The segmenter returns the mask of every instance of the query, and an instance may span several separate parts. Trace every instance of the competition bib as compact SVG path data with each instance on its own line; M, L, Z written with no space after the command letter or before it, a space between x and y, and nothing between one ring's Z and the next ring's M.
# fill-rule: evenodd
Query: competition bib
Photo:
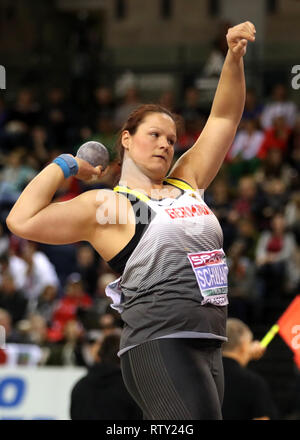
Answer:
M225 255L223 249L219 249L211 251L195 253L191 253L187 255L191 264L196 277L201 294L203 298L202 304L210 303L219 306L224 306L228 304L228 300L227 296L228 290L228 284L227 280L228 272Z

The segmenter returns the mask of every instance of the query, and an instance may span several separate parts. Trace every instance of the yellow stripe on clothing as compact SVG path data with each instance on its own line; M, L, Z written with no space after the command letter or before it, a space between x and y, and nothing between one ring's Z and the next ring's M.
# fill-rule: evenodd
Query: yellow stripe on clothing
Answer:
M165 178L164 181L173 185L183 190L190 190L195 191L194 188L193 188L188 184L187 183L175 178Z
M126 192L126 193L135 195L138 198L146 203L150 201L150 198L146 195L138 191L130 189L130 188L123 186L116 186L114 189L115 192ZM194 192L195 190L188 184L178 179L174 178L167 178L163 180L165 181L164 182L172 184L174 186L179 188L183 190L189 190Z
M146 195L135 190L133 190L123 186L118 186L114 187L114 189L115 192L121 191L119 192L125 192L129 194L132 194L138 198L146 203L150 201L149 197Z

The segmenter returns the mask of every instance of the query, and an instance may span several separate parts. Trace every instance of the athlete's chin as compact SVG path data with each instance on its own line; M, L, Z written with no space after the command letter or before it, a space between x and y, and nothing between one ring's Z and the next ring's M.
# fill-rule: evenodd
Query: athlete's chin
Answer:
M164 179L168 172L169 168L165 163L163 167L163 165L159 166L151 166L147 167L147 173L151 179L155 180L159 180Z

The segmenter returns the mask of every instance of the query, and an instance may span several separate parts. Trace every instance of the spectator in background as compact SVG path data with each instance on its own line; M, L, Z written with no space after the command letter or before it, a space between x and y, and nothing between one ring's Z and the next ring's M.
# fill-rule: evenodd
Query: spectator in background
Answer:
M65 294L58 302L55 309L53 316L53 330L57 331L58 334L62 332L67 322L76 319L79 308L86 309L90 308L92 305L92 300L90 296L83 290L83 286L81 277L79 273L72 273L67 279L65 290Z
M48 258L54 266L58 277L60 282L60 287L58 292L59 298L63 293L63 288L69 275L74 272L74 267L75 269L77 264L76 260L77 244L56 245L52 245L40 244L39 248Z
M254 88L247 88L246 95L244 110L242 117L242 119L240 125L241 128L245 128L244 126L244 122L251 120L255 122L257 128L260 129L260 120L261 114L263 110L263 104L258 101L257 94Z
M37 362L39 366L45 365L50 355L52 344L48 336L48 327L45 319L41 315L37 314L33 314L28 318L18 322L17 329L21 339L22 343L27 345L32 348L30 350L38 356ZM23 348L19 346L20 347L15 349L22 352Z
M0 257L0 279L5 274L9 274L13 279L16 290L21 290L28 301L28 311L34 311L39 297L46 285L51 285L56 287L60 284L53 266L47 257L43 252L37 251L37 244L33 242L22 241L18 241L16 250L10 249L11 255L6 253ZM16 252L19 248L20 257L12 252Z
M291 134L289 138L289 149L288 149L290 153L295 149L299 149L300 147L300 114L299 112L296 116L295 122L293 127L292 128Z
M22 259L16 255L11 255L7 252L0 256L0 278L5 274L10 274L14 280L15 285L18 291L19 290L23 289L25 282L26 265Z
M21 343L23 342L20 334L17 330L13 325L12 318L10 312L4 309L0 308L0 326L4 327L5 333L5 342L8 343Z
M184 92L183 105L177 109L177 113L181 115L184 120L202 120L204 125L206 120L209 115L206 110L200 104L200 98L198 89L195 87L188 87Z
M261 289L261 294L263 298L274 298L279 297L286 293L287 287L291 288L295 286L299 280L300 276L299 267L295 266L296 248L296 242L293 234L286 231L286 223L283 213L277 212L271 220L271 230L262 232L257 244L256 255L256 262Z
M158 100L159 105L160 105L168 109L172 112L175 111L176 103L176 99L175 94L173 90L167 90L163 92L162 92Z
M50 352L45 365L60 366L86 366L82 351L83 347L84 337L84 330L80 323L75 319L71 319L65 323L62 329L62 338L53 344L52 344ZM51 340L53 335L50 330L48 334Z
M102 112L96 119L95 131L92 136L91 140L99 142L105 145L109 152L110 157L110 161L115 160L117 155L115 150L115 146L117 139L117 135L116 131L114 127L112 118L110 114Z
M99 327L101 331L103 336L105 337L113 333L116 333L120 327L118 325L118 318L116 318L113 312L114 311L109 311L99 317Z
M17 326L12 327L10 314L6 311L0 308L0 325L5 328L6 336L6 343L4 353L4 360L0 352L0 363L7 365L9 367L14 367L18 365L38 366L42 360L43 353L40 347L36 344L32 344L29 335L30 324L29 321L25 320L18 321Z
M105 317L107 313L112 313L112 309L110 307L111 302L110 298L106 296L105 291L106 286L111 282L116 281L116 276L111 273L103 273L98 277L97 282L97 288L94 295L93 299L93 303L91 307L80 312L80 319L83 324L85 329L89 330L102 328L103 323L105 328L107 322ZM119 325L119 316L117 320L117 325ZM103 315L104 317L104 321L100 320Z
M112 334L105 337L95 358L95 362L86 376L78 381L73 388L71 394L70 415L72 420L142 420L142 413L126 389L122 377L117 354L120 338L119 334Z
M238 218L248 218L253 222L256 227L260 222L262 213L261 213L264 202L263 195L258 191L258 187L255 181L253 176L245 175L239 179L237 186L237 196L234 200L233 204L233 208Z
M4 127L8 117L8 112L5 100L4 100L3 96L0 96L0 141L3 133L3 127ZM0 152L1 150L1 145L0 147Z
M209 205L214 213L218 218L222 228L224 237L224 245L223 243L224 250L227 250L233 242L235 238L236 234L236 225L237 217L233 209L232 196L231 198L230 188L226 179L221 177L214 181L210 190L208 191Z
M238 196L234 203L234 209L238 212L239 216L243 217L252 217L252 211L253 203L255 200L257 193L257 187L255 182L252 176L244 176L239 180L238 187Z
M195 114L192 117L192 113L189 117L184 120L182 133L178 138L175 148L175 158L180 156L190 148L194 145L195 142L198 138L204 126L205 122L203 118L199 117Z
M92 247L88 244L83 244L76 248L76 272L80 274L81 276L83 288L90 296L94 297L97 287L97 282L100 268L99 265L99 256L95 254L95 252Z
M28 184L37 173L37 171L27 165L25 157L26 152L24 148L20 147L12 151L8 155L6 163L0 173L0 204L12 204L16 201L26 185Z
M31 145L31 140L28 128L24 122L18 121L7 121L2 131L1 142L1 162L4 163L7 155L15 149L21 146L25 148L25 149L29 149Z
M128 88L122 101L118 106L116 109L115 114L114 123L117 130L119 130L127 119L131 112L135 110L141 103L138 91L136 87L133 86Z
M298 114L296 121L288 141L287 156L287 160L292 169L292 182L291 184L294 190L299 189L300 185L300 114Z
M262 223L262 229L268 228L273 217L276 213L284 211L286 205L288 200L288 192L285 184L280 178L276 177L270 178L265 180L264 180L260 186L263 193L263 197L264 201L261 212L263 218Z
M223 21L219 23L217 35L213 41L212 48L208 58L204 66L202 73L204 77L219 77L222 69L227 52L228 47L227 45L226 36L228 29L232 26L231 22Z
M61 87L51 87L47 92L47 101L44 109L43 116L43 122L48 134L49 138L49 144L55 146L62 146L67 145L68 141L68 131L69 127L68 114L70 113L67 105L65 93L64 89Z
M235 241L243 243L243 249L244 255L252 261L254 261L256 246L259 234L253 222L248 218L241 218L236 222L237 233Z
M276 148L271 148L267 151L265 159L262 162L260 168L256 171L254 176L257 183L262 185L271 179L278 178L284 183L286 187L289 187L292 179L292 172L291 168L284 160L284 156L282 151Z
M14 325L20 320L25 318L27 309L27 300L24 296L23 292L16 289L13 277L9 273L5 273L1 276L0 283L0 308L7 310L10 314L12 319L12 325Z
M22 287L26 298L28 299L28 311L32 313L36 309L39 297L42 293L45 287L46 286L51 285L57 288L59 285L59 280L55 268L45 254L37 249L38 243L34 242L23 240L20 247L20 255L23 261L23 267L24 283Z
M290 231L294 233L295 237L298 247L300 246L300 191L297 191L291 195L290 199L286 206L285 211L285 216L286 224Z
M91 110L90 114L89 121L91 121L92 127L95 128L96 126L97 119L104 114L112 119L113 119L116 107L116 105L111 88L103 85L99 85L94 91L90 106Z
M35 99L33 91L27 88L23 88L18 92L15 104L9 112L8 121L18 121L24 123L27 128L30 128L37 124L40 121L41 117L40 105Z
M273 118L271 127L269 129L265 130L265 134L258 153L258 157L261 159L265 159L269 149L280 149L285 157L288 145L289 137L291 134L291 128L287 124L286 118L282 116L278 116Z
M84 363L87 368L89 368L93 365L95 361L95 357L104 338L100 330L96 329L85 331L82 343L81 352Z
M57 296L58 294L58 290L56 286L52 285L48 285L44 287L44 288L38 299L36 310L36 313L40 315L46 321L48 326L50 327L52 322L52 318L57 305L58 300Z
M40 125L36 125L38 126L33 127L31 131L32 147L31 145L32 153L38 162L40 168L46 165L49 160L49 151L50 145L47 132L44 126Z
M255 359L259 359L263 354L265 350L260 345L258 341L253 341L253 336L251 331L248 326L238 319L232 318L228 318L226 326L228 341L223 344L223 359L225 383L225 388L223 406L223 416L224 420L267 420L276 418L277 414L268 386L264 379L256 373L247 368L249 361Z
M41 346L42 345L48 342L48 329L46 320L40 315L37 313L31 315L28 319L28 337L31 343L33 343Z
M243 321L248 323L252 322L254 314L256 300L255 296L256 288L255 265L245 254L245 243L241 241L235 241L230 248L228 252L228 266L229 270L228 274L229 296L229 307L228 312L229 316L241 319Z
M0 257L7 253L7 252L9 248L9 236L6 232L6 230L4 224L3 224L0 219ZM1 267L0 269L0 274L1 272ZM1 260L0 263L1 265Z
M264 138L264 132L258 128L257 122L253 119L244 120L243 129L239 130L235 138L231 148L228 155L231 160L237 157L247 161L257 157L258 151L259 151Z
M297 107L295 103L288 99L288 93L286 85L280 83L275 85L271 93L272 97L272 101L265 105L264 109L261 115L261 123L264 130L268 130L272 128L274 118L283 117L286 121L287 127L291 129L294 125L297 111Z
M53 342L51 340L47 323L45 318L38 313L34 313L27 319L19 322L18 329L22 336L23 340L27 344L31 344L31 346L39 349L40 356L38 362L38 366L43 366L47 364L48 360L51 356L53 346Z
M244 120L243 128L239 130L235 138L227 156L227 160L229 161L229 170L231 179L231 183L236 184L239 178L246 174L252 174L260 165L260 161L258 158L258 153L260 150L264 137L263 131L259 129L255 119Z

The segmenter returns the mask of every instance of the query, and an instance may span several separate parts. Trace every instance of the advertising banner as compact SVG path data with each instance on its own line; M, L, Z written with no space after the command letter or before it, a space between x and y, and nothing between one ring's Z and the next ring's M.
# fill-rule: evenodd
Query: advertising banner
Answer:
M71 390L77 381L86 374L86 369L77 367L20 367L12 368L0 367L0 420L70 420L70 415L69 411Z

